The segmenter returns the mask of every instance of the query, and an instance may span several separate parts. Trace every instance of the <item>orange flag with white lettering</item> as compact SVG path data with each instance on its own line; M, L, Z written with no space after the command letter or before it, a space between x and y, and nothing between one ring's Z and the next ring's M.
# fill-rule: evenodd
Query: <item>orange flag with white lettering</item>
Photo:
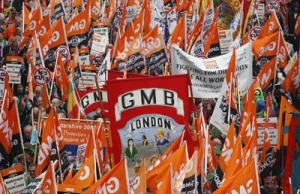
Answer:
M163 184L164 179L161 175L167 174L168 172L169 166L171 162L173 164L173 168L174 174L179 173L180 169L186 164L188 160L187 149L186 143L184 143L181 147L174 152L171 156L164 160L156 167L154 169L147 173L147 186L151 191L153 194L158 193L158 190L161 184Z
M88 194L93 194L104 193L108 194L123 193L130 193L128 174L127 163L126 157L116 165L116 166L103 176L95 183L89 187L90 188L83 193ZM113 186L108 188L108 184Z
M167 44L167 49L169 54L170 52L170 45L173 44L177 44L179 47L180 48L184 50L186 49L187 34L186 23L186 13L184 13L184 14L177 24Z
M66 73L65 68L63 62L61 58L61 56L60 52L57 52L56 64L55 81L55 82L57 86L61 92L61 97L62 101L66 101L68 98L69 83L67 74Z
M261 85L261 88L263 91L267 89L273 88L272 86L274 82L275 77L276 65L276 57L274 57L266 63L260 71L257 77Z
M95 183L96 179L95 159L94 154L93 153L84 163L79 170L74 176L71 181L71 184L76 185L80 185L82 189L88 188L89 187L93 184Z
M46 33L51 27L51 25L50 16L45 16L40 22L37 26L36 28L36 32L37 38L46 34Z
M42 56L45 62L45 65L51 63L55 63L56 59L56 57L55 53L57 48L61 45L66 45L67 39L65 31L65 25L63 21L62 17L57 21L52 25L52 26L44 35L39 37L40 46L41 48Z
M266 38L259 39L255 41L253 41L252 47L252 51L255 57L255 60L258 61L261 57L265 57L269 58L274 57L276 56L278 51L278 46L280 33L278 30L277 32L265 37Z
M159 188L157 192L158 193L173 193L173 177L174 175L173 170L172 163L170 163L168 169L167 173L162 175L163 179L162 183L161 183Z
M55 144L55 136L54 132L55 126L54 116L53 109L51 108L47 119L44 123L43 121L42 134L42 139L38 156L38 160L37 169L36 171L38 176L39 175L46 169L47 165L48 166L51 159L51 155L52 149L53 144Z
M135 171L136 175L132 182L130 184L130 192L133 193L141 194L142 193L146 193L146 159L144 159L141 165L137 167L135 167Z
M31 36L36 29L36 28L41 20L42 20L42 16L41 11L39 6L38 8L34 13L31 18L29 23L26 27L26 28L23 33L23 36L27 36L27 37Z
M228 131L227 136L224 143L221 154L219 158L219 167L221 168L222 172L225 172L227 168L229 160L230 160L233 153L233 151L235 143L235 137L234 133L235 129L234 127L235 121L233 121L230 126Z
M218 190L216 190L213 194L237 193L248 193L255 194L260 193L260 189L258 176L256 162L253 158L244 168L239 169L239 171L235 174L227 179Z
M52 160L48 166L47 170L43 179L40 186L35 193L39 194L40 193L50 193L52 194L57 193L57 184L56 182L54 168Z
M230 177L236 173L237 171L243 167L242 162L242 139L239 135L239 137L237 137L237 141L236 142L233 149L233 152L227 166L226 171L225 169L223 180L225 180L225 181Z
M192 181L195 183L197 183L197 178L198 160L198 151L195 151L193 155L184 167L179 173L175 180L174 179L173 188L173 193L176 194L180 194L182 193L182 189L184 189L184 180L189 180L188 183L191 183ZM193 184L195 185L193 187L185 188L185 192L192 193L196 193L197 188L197 184Z
M277 12L272 12L270 17L266 22L261 30L259 35L257 39L260 39L270 35L277 31L279 31L280 25L278 21L278 19L276 13Z
M88 44L88 34L90 29L91 23L92 20L90 19L91 17L89 9L86 9L82 11L75 17L69 22L66 25L66 32L68 41L68 45L70 49L76 48L76 47L80 48L82 46L87 46Z

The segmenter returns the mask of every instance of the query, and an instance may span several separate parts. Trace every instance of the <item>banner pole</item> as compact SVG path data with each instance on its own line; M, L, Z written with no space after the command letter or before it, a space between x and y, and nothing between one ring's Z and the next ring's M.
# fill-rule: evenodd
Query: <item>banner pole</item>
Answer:
M99 98L100 106L101 110L105 111L104 110L104 109L102 97L100 91L100 89L98 83L98 77L96 73L95 77L97 90ZM104 115L102 115L103 118L105 131L106 135L106 139L108 147L109 148L110 148L109 138L109 134L107 128L106 117L105 119ZM112 161L111 154L109 150L109 149L107 149L109 157L110 167L112 170Z

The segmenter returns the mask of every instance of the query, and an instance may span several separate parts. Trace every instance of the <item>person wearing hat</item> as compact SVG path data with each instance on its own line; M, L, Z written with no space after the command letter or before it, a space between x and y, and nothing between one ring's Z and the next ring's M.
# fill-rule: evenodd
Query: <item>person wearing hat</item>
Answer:
M24 143L24 147L25 157L27 163L32 163L34 158L34 147L29 143Z

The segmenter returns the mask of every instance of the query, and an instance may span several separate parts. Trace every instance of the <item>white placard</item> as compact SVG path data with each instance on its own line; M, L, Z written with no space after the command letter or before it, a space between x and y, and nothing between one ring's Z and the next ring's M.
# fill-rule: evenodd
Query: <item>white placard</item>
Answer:
M100 53L104 53L106 49L106 45L108 44L108 38L107 38L104 36L102 36L98 34L94 34L93 37L93 41L90 53L92 55L99 55Z
M22 191L26 188L26 184L24 174L21 174L10 178L4 179L4 183L6 187L6 188L9 192L10 193Z
M269 138L272 146L276 146L277 144L277 117L270 117L269 120L269 126L268 130L269 134ZM265 118L257 118L258 134L258 146L262 146L264 141L265 122Z
M21 82L21 77L20 70L22 65L20 64L6 63L6 71L8 72L9 76L9 83L14 84L20 84Z
M228 54L226 53L230 52L230 46L232 45L233 41L232 30L219 30L219 40L221 52L221 54Z
M79 65L89 65L90 63L90 59L89 55L79 55L78 57L78 61Z

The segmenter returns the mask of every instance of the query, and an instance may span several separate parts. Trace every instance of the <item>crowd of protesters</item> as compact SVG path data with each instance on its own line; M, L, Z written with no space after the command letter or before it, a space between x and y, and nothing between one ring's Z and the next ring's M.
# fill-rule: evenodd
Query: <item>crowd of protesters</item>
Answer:
M27 180L27 185L36 178L36 165L34 162L34 146L30 143L33 130L36 126L38 121L39 113L42 108L42 90L40 86L35 87L33 92L34 98L33 102L28 102L29 100L26 94L26 82L28 70L28 64L25 63L21 69L22 83L13 86L13 92L15 99L18 103L18 107L25 153L25 157L21 154L14 157L13 161L14 165L20 163L27 167ZM3 13L0 13L0 65L1 67L5 66L5 60L6 56L14 56L18 55L24 57L24 53L19 52L18 44L21 40L23 28L23 16L22 7L23 3L30 5L32 1L24 2L20 0L4 0L4 4ZM299 6L299 2L293 1L288 3L287 15L278 14L278 18L283 29L285 29L285 40L293 45L294 52L299 51L299 36L294 35L295 24L300 11ZM264 177L262 181L262 193L279 193L280 187L281 175L279 171L277 170L280 165L280 161L276 160L278 154L274 153L273 160L274 164L267 174ZM217 155L220 155L225 138L219 130L215 128L211 128L211 138ZM280 97L281 95L288 97L295 107L300 110L300 89L297 90L297 95L294 97L286 96L285 92L278 86L274 94L277 104L277 110L279 109ZM66 102L62 102L59 96L51 96L51 106L56 107L56 111L61 118L67 118ZM205 120L208 124L215 105L216 99L212 99L204 101L197 99L195 103L203 102ZM265 20L260 20L261 26L268 19L269 15L265 13ZM101 116L99 111L93 119L97 119ZM285 21L289 21L286 25Z

